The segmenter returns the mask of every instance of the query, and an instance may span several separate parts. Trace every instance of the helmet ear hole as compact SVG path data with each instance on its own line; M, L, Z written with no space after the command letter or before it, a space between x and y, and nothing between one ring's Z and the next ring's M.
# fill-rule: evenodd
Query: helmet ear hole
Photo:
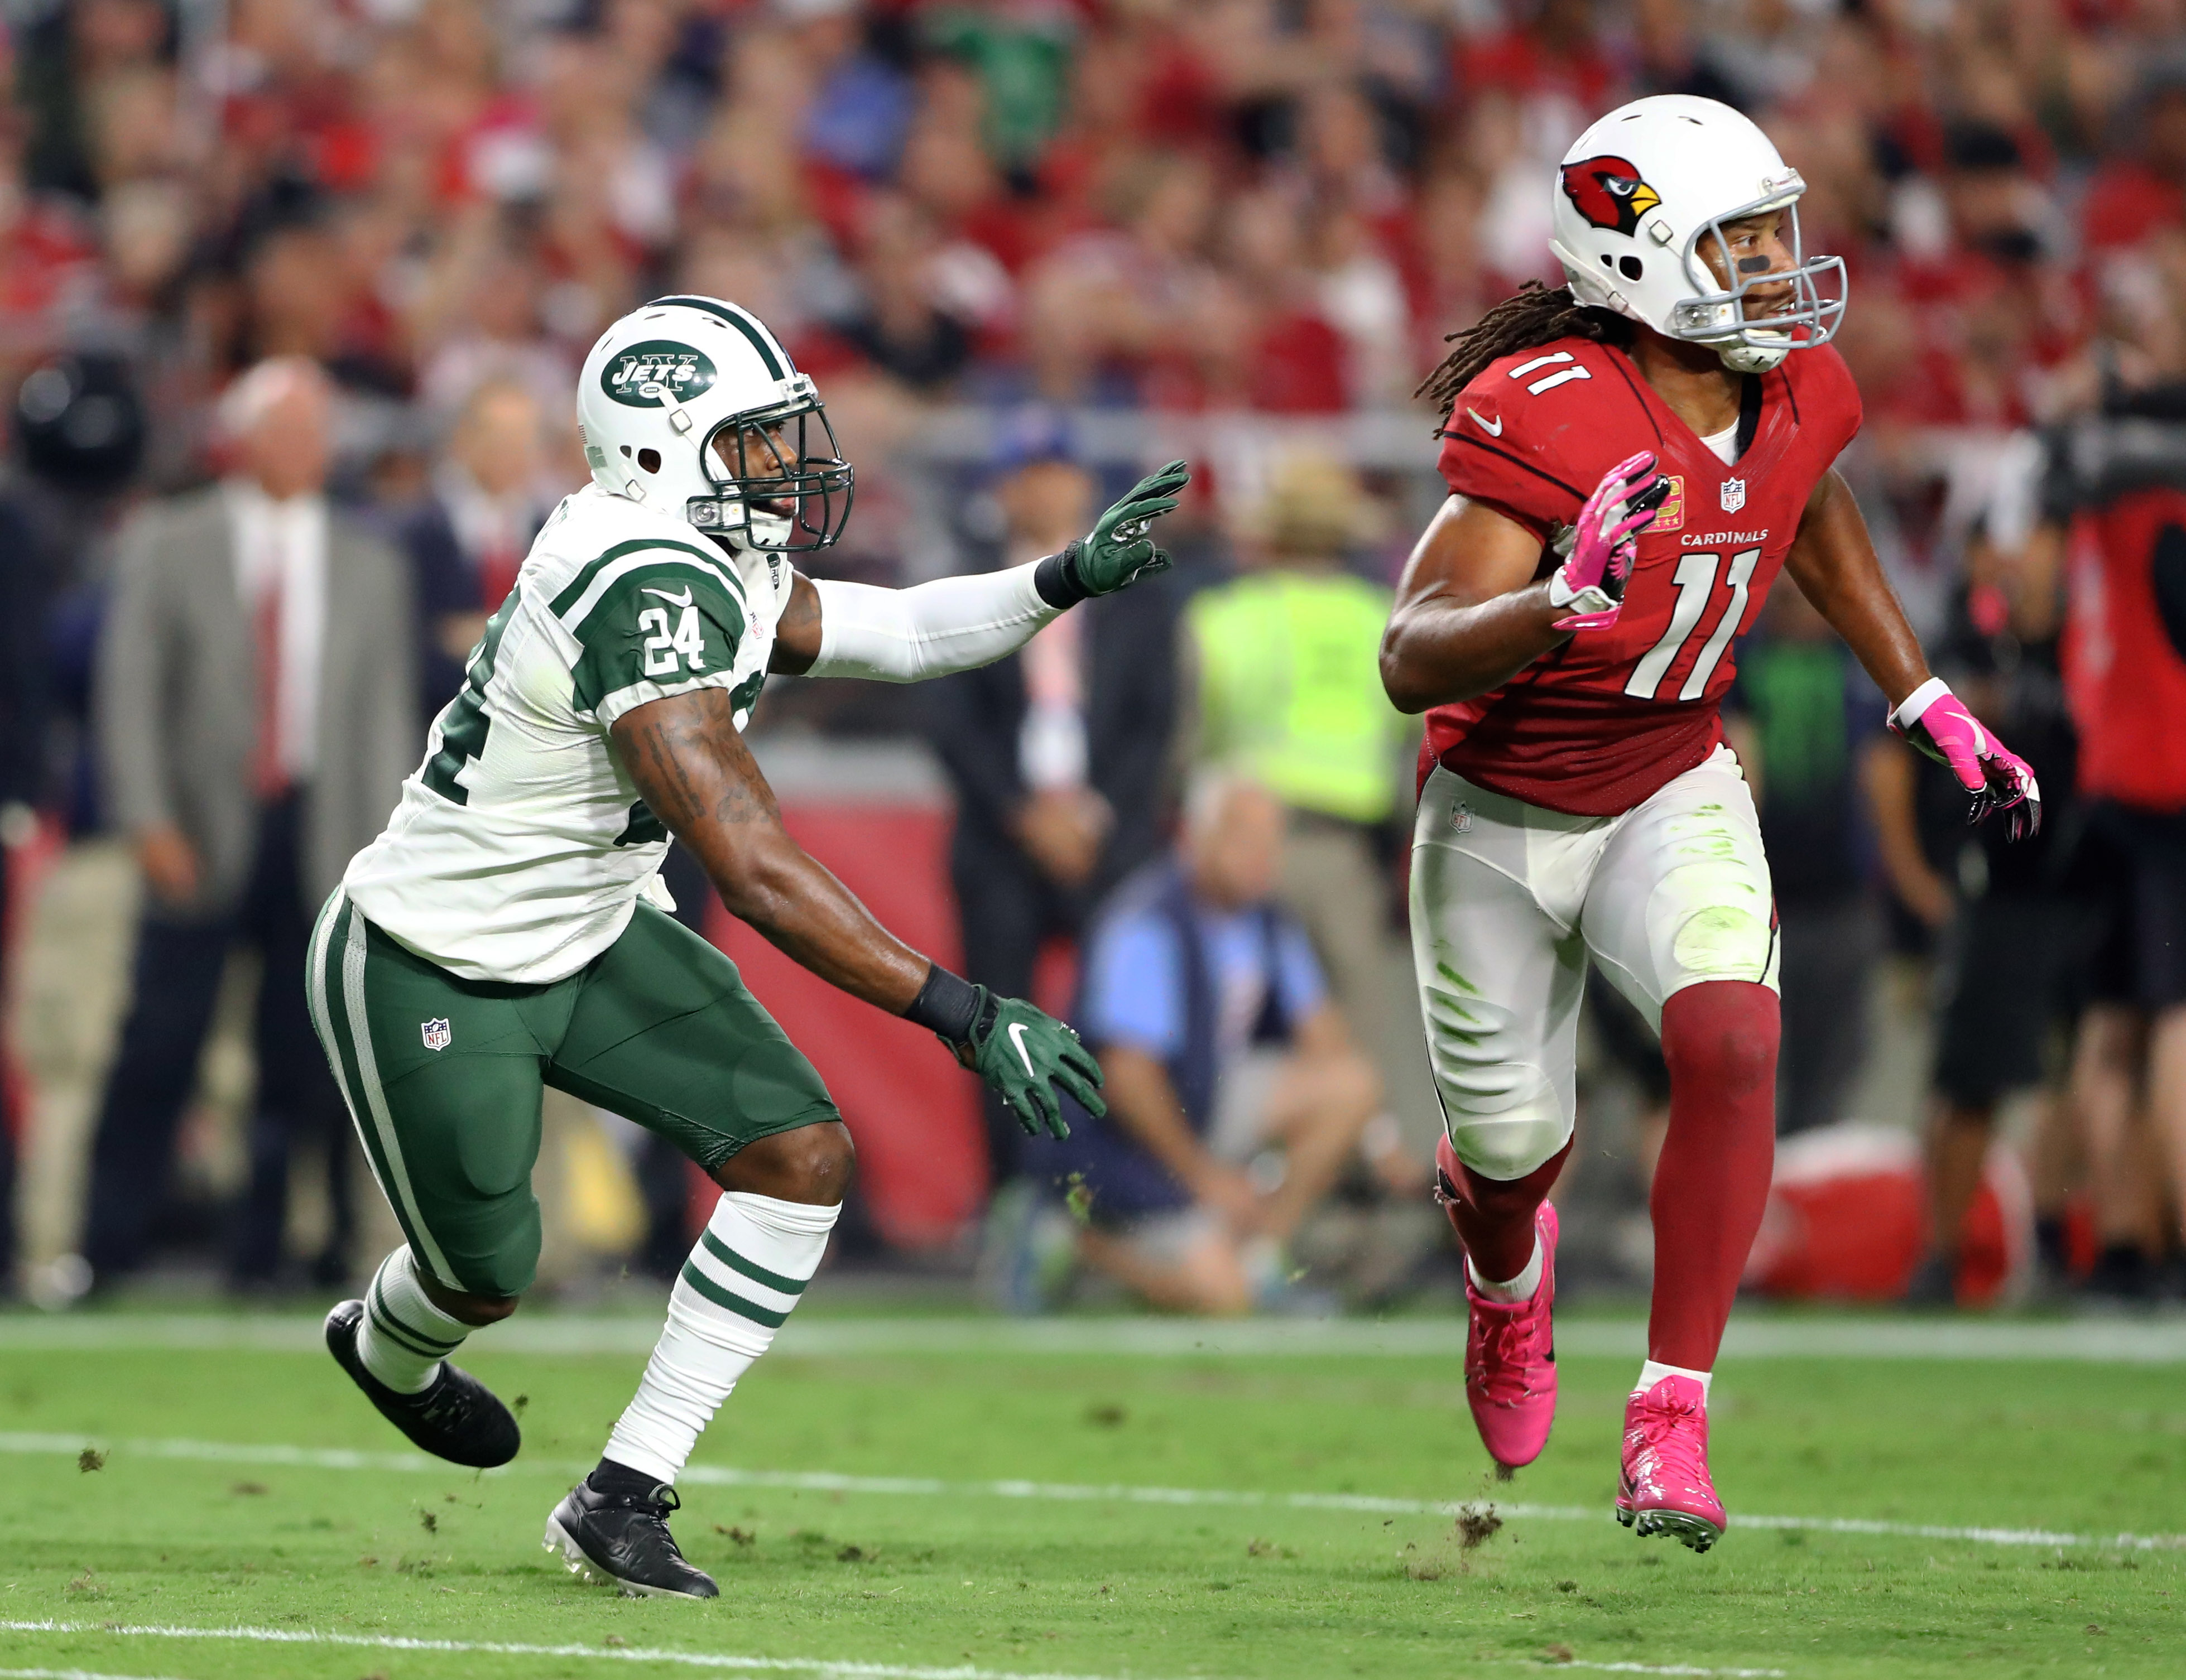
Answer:
M632 451L631 446L626 444L620 445L620 453L626 458L631 456Z
M1641 279L1644 272L1644 266L1639 258L1627 255L1618 260L1617 266L1623 277L1629 281L1636 282Z
M661 468L662 458L659 451L647 446L638 451L636 458L639 466L649 474L657 474Z

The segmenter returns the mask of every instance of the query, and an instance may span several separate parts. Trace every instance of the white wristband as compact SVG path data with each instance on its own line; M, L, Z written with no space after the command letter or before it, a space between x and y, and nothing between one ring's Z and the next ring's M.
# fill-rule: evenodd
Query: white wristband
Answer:
M1890 714L1890 720L1901 731L1910 730L1929 707L1940 698L1952 692L1948 684L1940 678L1931 677L1917 687Z
M1563 569L1561 566L1549 579L1549 601L1551 607L1559 610L1577 607L1582 613L1591 614L1606 612L1617 603L1598 585L1575 591L1572 588Z

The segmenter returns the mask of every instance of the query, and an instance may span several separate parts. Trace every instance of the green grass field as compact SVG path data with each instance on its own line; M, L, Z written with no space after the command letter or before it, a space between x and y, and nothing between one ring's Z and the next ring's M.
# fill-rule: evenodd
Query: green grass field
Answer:
M1714 1390L1715 1465L1734 1528L1710 1555L1633 1538L1608 1519L1622 1395L1635 1369L1628 1324L1578 1321L1567 1327L1558 1431L1542 1462L1495 1486L1465 1414L1455 1352L1432 1352L1440 1325L1218 1331L1141 1320L1011 1324L809 1319L734 1396L703 1446L676 1527L687 1552L722 1583L713 1604L623 1600L574 1582L539 1548L545 1513L591 1459L641 1370L648 1324L537 1319L480 1339L468 1363L507 1397L524 1396L525 1453L509 1470L479 1478L413 1457L341 1380L301 1319L0 1319L0 1674L161 1677L596 1677L715 1672L890 1677L1494 1676L1554 1665L1611 1672L1838 1676L2186 1675L2186 1402L2178 1364L2101 1362L2066 1328L1965 1358L1899 1358L1929 1330L1826 1319L1777 1324L1768 1357L1727 1358Z

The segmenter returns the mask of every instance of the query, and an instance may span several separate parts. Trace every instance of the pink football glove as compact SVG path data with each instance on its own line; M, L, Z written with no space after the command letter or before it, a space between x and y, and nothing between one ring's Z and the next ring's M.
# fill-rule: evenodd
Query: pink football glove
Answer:
M2015 841L2038 832L2042 815L2038 784L2031 766L1991 736L1941 679L1930 678L1889 715L1890 727L1927 755L1950 768L1973 800L1968 822L1978 823L1994 810L2009 810L2007 837Z
M1550 580L1550 603L1555 608L1576 607L1577 612L1553 622L1553 628L1561 630L1600 630L1615 624L1635 557L1638 534L1655 518L1655 510L1668 490L1668 482L1657 473L1656 456L1644 451L1628 458L1605 475L1583 506L1573 528L1571 552Z

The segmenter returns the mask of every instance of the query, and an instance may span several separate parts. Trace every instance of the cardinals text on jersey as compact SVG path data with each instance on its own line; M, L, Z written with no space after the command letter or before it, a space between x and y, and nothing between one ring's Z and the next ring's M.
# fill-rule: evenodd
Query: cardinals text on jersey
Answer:
M608 733L617 717L645 702L710 686L730 689L741 728L762 686L792 574L778 555L723 551L681 520L589 486L566 499L539 535L517 580L471 658L465 689L441 712L387 830L351 862L344 888L365 916L405 946L463 979L546 984L576 972L620 935L666 851L667 832L642 803L613 751Z
M1571 338L1511 355L1487 367L1457 399L1438 464L1452 492L1493 507L1550 543L1609 468L1639 449L1654 451L1673 487L1656 523L1642 535L1621 615L1608 630L1579 632L1489 694L1429 712L1421 775L1439 762L1471 782L1551 809L1594 816L1624 812L1707 757L1721 738L1718 708L1732 680L1734 641L1751 624L1783 563L1812 491L1860 424L1859 399L1841 357L1827 346L1801 352L1769 373L1746 376L1752 441L1728 468L1651 389L1621 350Z

